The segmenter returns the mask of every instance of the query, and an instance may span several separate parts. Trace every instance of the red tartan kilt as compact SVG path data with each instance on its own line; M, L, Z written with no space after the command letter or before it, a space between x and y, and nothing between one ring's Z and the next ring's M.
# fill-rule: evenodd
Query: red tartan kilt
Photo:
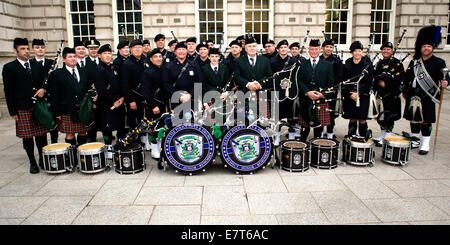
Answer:
M316 107L320 107L320 109L315 109L317 115L322 126L326 126L330 124L330 112L328 111L329 105L328 107L328 103L324 102L322 103L316 104ZM298 118L299 124L303 127L309 127L309 124L303 120L301 116L299 114Z
M58 131L62 132L63 133L73 134L78 133L85 133L88 131L89 127L83 125L81 122L77 123L72 121L70 117L70 114L65 114L61 116L61 120L58 121Z
M43 126L38 122L33 120L33 114L31 109L26 109L28 110L19 110L18 113L18 119L16 122L16 136L20 138L31 138L35 136L41 136L49 132L51 130L49 130Z

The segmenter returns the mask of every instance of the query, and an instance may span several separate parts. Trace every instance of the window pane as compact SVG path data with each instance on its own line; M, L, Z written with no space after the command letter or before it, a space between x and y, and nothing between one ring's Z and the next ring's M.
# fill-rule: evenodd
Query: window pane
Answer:
M252 27L252 23L248 23L248 21L245 26L246 27L245 32L249 32L248 31L252 32L253 31Z
M134 10L141 10L141 1L139 0L134 0Z
M116 1L117 3L117 9L120 10L124 10L124 4L123 0L118 0Z
M268 22L263 22L262 25L262 32L269 32L269 26Z
M216 32L220 32L218 33L224 32L223 27L223 23L222 22L218 22L217 24L216 22Z
M133 22L133 13L132 12L128 12L127 14L126 12L126 22Z
M246 9L252 9L253 8L252 4L252 0L246 0Z
M252 12L251 11L247 11L245 14L245 20L248 21L252 21L253 17L252 19Z
M261 23L255 23L254 26L254 32L256 33L261 32Z
M85 14L80 14L80 20L81 24L87 24L87 15Z
M86 3L87 2L83 1L80 0L79 3L79 11L86 11Z
M91 24L95 23L95 19L94 14L90 13L92 14L89 14L88 18L89 16L89 23Z
M80 34L79 26L77 25L73 25L72 29L73 31L73 35L75 36L79 36Z
M207 20L210 21L214 21L214 12L212 12L208 11L207 14Z
M223 21L223 11L216 11L216 21Z
M256 21L260 21L261 19L261 12L257 11L255 11L254 14L254 19L252 20Z
M216 8L219 9L223 9L224 8L223 5L223 0L216 0Z
M200 21L206 21L206 12L204 11L200 11L199 14Z
M135 26L135 30L137 30L140 35L141 36L143 32L142 31L142 24L136 24Z
M206 23L200 23L200 32L205 33L206 33L207 29L206 28Z
M206 0L199 0L199 8L201 9L205 9L206 7Z
M261 7L261 0L254 0L254 9L261 9L262 5Z
M81 28L81 34L84 36L88 35L88 29L87 25L82 25Z
M136 12L135 14L134 12L135 22L142 22L141 15L142 17L141 12Z
M346 34L341 34L339 37L339 44L346 44Z
M118 22L122 23L125 22L125 17L124 13L118 13Z
M89 1L87 1L87 10L89 11L93 11L94 7L93 6L93 1L91 0Z
M72 24L79 24L79 15L77 14L72 14Z
M70 4L70 8L72 12L74 12L78 11L77 1L71 1Z
M207 3L207 8L210 9L214 9L215 8L214 4L214 0L208 0Z
M262 0L262 8L265 9L269 9L269 0Z
M95 26L93 25L89 25L89 32L91 36L95 36Z
M263 21L268 21L269 19L269 12L267 11L263 11L262 10L261 15Z
M132 0L124 0L125 2L125 10L132 10Z

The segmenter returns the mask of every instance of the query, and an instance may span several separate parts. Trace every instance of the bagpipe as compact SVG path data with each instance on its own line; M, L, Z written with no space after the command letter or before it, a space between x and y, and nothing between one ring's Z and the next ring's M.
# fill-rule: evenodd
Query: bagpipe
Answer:
M57 125L49 108L48 99L50 95L48 91L47 95L47 99L39 97L32 97L33 108L32 106L33 117L43 126L48 129L53 130ZM57 68L58 64L61 54L63 48L64 40L60 40L60 45L57 51L56 57L53 62L51 67L45 77L43 81L43 85L45 86L48 84L48 80L51 73ZM38 90L33 87L33 93L36 93Z

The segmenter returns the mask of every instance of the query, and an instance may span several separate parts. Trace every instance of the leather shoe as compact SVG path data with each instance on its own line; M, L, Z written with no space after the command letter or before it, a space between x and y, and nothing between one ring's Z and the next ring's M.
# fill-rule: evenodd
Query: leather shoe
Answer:
M34 164L30 164L30 171L28 171L32 174L36 174L39 173L39 168L35 162Z
M427 155L429 151L421 150L419 151L419 155Z
M157 163L157 167L160 171L161 169L162 171L163 167L161 160L160 159Z

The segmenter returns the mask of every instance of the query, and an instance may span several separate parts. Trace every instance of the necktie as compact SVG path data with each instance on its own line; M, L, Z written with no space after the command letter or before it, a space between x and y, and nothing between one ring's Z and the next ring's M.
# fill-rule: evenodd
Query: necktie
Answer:
M312 68L315 69L316 65L316 61L317 60L313 59L313 64Z
M31 74L30 64L27 62L25 63L24 64L25 68L27 72L27 73Z
M84 63L81 59L80 63L80 67L83 68L84 67Z
M214 71L217 75L218 71L218 67L214 67Z
M251 62L251 65L253 68L254 64L254 58L250 58Z
M39 64L43 66L43 60L37 62L39 63Z
M73 67L72 71L72 75L76 81L78 81L77 74L76 76L75 70Z

